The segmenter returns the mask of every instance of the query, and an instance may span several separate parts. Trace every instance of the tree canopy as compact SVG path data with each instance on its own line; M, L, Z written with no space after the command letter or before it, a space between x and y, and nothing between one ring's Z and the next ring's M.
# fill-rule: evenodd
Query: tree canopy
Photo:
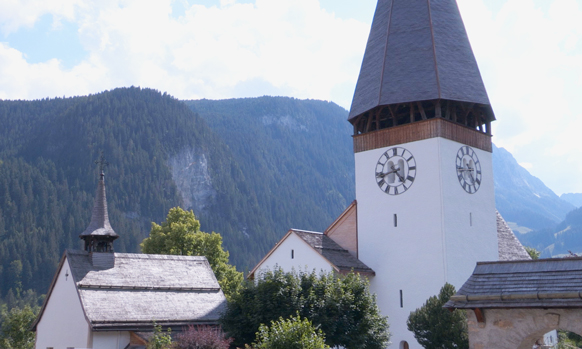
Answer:
M256 342L254 345L256 349L329 349L325 342L325 337L321 330L316 330L312 323L307 319L303 319L298 315L286 320L280 317L278 321L272 321L270 326L261 324L257 333Z
M466 316L463 310L456 310L452 312L443 308L444 304L456 293L455 287L447 282L441 289L438 295L429 298L422 307L411 313L408 319L407 324L408 329L413 332L416 339L425 349L448 349L452 348L469 349L468 333L467 329Z
M152 254L167 254L191 256L205 256L209 263L223 291L228 299L242 287L243 277L242 273L238 272L235 267L229 264L229 253L222 248L222 237L213 231L211 234L200 231L200 223L196 218L192 210L186 211L179 207L176 207L169 210L166 220L160 226L153 221L149 237L143 240L141 247L143 253Z
M235 346L241 347L252 342L261 324L267 324L280 318L287 319L296 314L308 319L326 335L326 344L332 347L341 346L347 349L384 349L389 341L389 336L387 318L380 315L374 296L369 293L367 280L353 273L343 276L339 276L329 273L284 272L280 268L258 276L256 282L247 282L241 291L231 299L221 319L223 327L229 336L233 337Z
M0 333L0 348L7 349L30 349L34 348L35 340L35 333L29 330L38 312L38 307L34 309L28 306L21 308L16 307L7 312L6 307L0 308L0 318L1 322Z

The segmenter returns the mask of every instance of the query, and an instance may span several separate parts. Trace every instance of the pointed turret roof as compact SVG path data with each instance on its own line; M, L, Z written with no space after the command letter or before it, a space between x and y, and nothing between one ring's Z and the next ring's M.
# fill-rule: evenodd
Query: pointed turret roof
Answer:
M350 121L362 114L378 106L432 100L447 100L480 104L487 107L489 121L494 120L493 112L455 0L379 0L377 6L349 117Z
M91 222L87 228L79 237L82 238L90 236L107 236L115 239L119 237L115 232L111 226L108 215L106 196L104 180L104 174L102 171L100 177L98 184L94 206L92 212Z

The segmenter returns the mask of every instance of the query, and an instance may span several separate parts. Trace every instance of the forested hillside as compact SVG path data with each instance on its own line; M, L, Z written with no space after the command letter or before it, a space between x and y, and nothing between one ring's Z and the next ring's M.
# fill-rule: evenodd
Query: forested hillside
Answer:
M282 233L291 228L295 228L322 231L348 206L355 197L354 180L354 161L351 138L352 127L347 121L347 111L333 103L311 100L300 100L283 97L261 97L254 98L213 101L208 100L186 101L187 105L197 112L226 143L237 160L251 187L256 189L258 204L267 219L268 229Z
M171 207L179 205L194 209L204 231L221 233L233 263L242 270L252 267L291 226L309 229L324 229L353 198L353 161L345 110L332 103L267 97L255 100L201 101L195 103L206 120L172 97L149 89L124 88L85 97L31 101L0 101L0 251L0 298L13 297L28 289L45 293L64 248L80 248L79 235L89 223L98 176L94 162L102 151L110 164L106 171L106 183L111 223L121 238L114 243L117 252L138 252L138 245L149 232L151 221L161 222ZM229 124L220 135L210 129L206 122ZM332 135L326 134L328 124Z
M226 220L232 225L236 222L257 231L262 224L255 198L244 184L244 178L228 149L208 127L204 121L175 99L152 90L126 88L85 97L34 101L0 101L0 171L0 296L5 297L10 289L30 289L45 292L49 285L59 259L65 248L76 248L80 247L78 236L86 227L89 222L97 180L97 172L94 161L102 150L110 164L105 173L111 222L121 238L114 244L117 251L137 252L141 241L149 232L150 223L162 221L170 208L182 204L182 200L174 182L167 162L169 157L185 149L195 149L206 154L216 193L208 205L214 207L207 212L216 212L216 217L206 217L207 222ZM234 257L241 261L245 253L262 253L266 247L259 244L256 250L243 250L250 245L234 230L222 231ZM213 229L209 223L202 228Z

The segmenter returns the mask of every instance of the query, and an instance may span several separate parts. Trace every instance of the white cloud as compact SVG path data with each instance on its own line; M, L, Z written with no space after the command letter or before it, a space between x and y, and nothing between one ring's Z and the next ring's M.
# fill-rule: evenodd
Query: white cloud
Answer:
M541 8L535 0L506 0L498 13L494 13L487 7L488 3L482 0L459 0L459 5L463 13L466 25L498 120L494 125L494 142L510 151L520 162L533 164L529 170L544 181L547 185L558 193L569 191L582 192L582 181L578 179L582 173L582 151L577 134L582 126L581 114L577 105L582 91L582 43L580 39L582 35L582 7L577 0L553 0L545 3L546 8Z
M36 0L2 0L0 3L0 32L5 36L22 28L28 28L33 27L40 17L46 14L51 14L55 21L55 25L58 25L61 19L73 20L75 18L76 8L80 5L82 0L44 0L40 1Z
M320 8L318 0L257 0L255 4L241 4L231 0L221 0L221 7L187 6L185 14L178 18L172 17L172 0L128 0L86 1L78 4L75 0L60 1L50 0L56 10L51 13L78 24L80 40L88 53L87 59L69 71L60 66L57 60L45 63L43 76L63 83L46 83L54 88L49 90L31 82L31 73L39 66L27 63L21 58L5 68L23 77L20 89L13 89L9 81L0 85L3 98L36 98L92 92L123 86L137 85L166 91L179 98L226 98L241 94L245 88L249 88L248 96L283 93L296 97L333 100L348 108L370 24L340 19ZM30 25L52 7L42 5L29 16L15 16L18 20L0 19L0 24L7 32L24 25ZM12 14L18 14L45 2L28 1L12 8ZM97 82L92 80L96 71L101 75ZM75 75L73 80L66 78Z

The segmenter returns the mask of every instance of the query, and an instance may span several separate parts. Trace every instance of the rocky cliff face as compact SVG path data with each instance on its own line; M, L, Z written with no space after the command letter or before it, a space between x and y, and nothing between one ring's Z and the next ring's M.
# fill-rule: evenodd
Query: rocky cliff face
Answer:
M207 155L192 148L187 148L172 157L168 159L168 165L171 169L172 177L182 197L184 205L186 209L192 210L196 213L206 213L209 206L213 198L215 198L217 193L213 186L211 177L209 172Z

